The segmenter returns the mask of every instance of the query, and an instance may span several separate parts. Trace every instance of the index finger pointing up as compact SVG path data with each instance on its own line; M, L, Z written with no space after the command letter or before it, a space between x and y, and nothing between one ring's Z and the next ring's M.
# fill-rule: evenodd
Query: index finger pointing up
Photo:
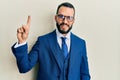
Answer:
M30 26L31 18L31 16L28 16L27 23L28 26Z

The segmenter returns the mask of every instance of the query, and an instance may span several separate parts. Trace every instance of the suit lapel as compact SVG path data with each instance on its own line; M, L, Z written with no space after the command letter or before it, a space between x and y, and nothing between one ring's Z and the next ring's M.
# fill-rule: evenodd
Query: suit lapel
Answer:
M49 39L50 48L53 54L55 60L61 70L62 70L64 59L64 55L63 57L62 52L57 41L57 38L55 30L54 32L51 32L53 33L49 36L48 40Z
M77 57L78 57L77 53L78 49L76 39L75 41L75 37L72 33L71 35L71 41L70 54L69 52L70 57L69 66L69 71L73 69L71 68L74 68L74 65L76 65Z

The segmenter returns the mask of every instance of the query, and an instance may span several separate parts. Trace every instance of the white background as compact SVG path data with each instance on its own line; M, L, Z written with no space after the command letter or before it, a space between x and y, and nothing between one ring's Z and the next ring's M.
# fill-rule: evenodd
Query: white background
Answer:
M80 37L84 38L86 40L87 46L88 57L89 61L89 65L91 76L91 80L120 80L120 0L64 0L65 1L63 2L68 1L70 2L75 6L76 10L76 20L73 27L72 32L73 32ZM0 0L0 52L0 80L35 80L37 72L37 67L33 68L32 70L25 74L20 74L18 71L16 64L16 60L14 56L11 51L11 47L17 40L16 35L16 31L21 25L26 23L27 17L29 15L31 15L31 19L32 17L30 32L28 40L29 48L30 49L36 40L38 36L45 34L52 31L55 27L54 15L55 15L58 4L62 3L63 1L63 0L34 0Z

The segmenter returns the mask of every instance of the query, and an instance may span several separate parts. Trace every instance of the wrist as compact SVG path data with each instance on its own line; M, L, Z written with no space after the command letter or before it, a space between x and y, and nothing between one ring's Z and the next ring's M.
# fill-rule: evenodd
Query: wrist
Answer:
M27 41L18 41L18 44L22 44L26 42Z

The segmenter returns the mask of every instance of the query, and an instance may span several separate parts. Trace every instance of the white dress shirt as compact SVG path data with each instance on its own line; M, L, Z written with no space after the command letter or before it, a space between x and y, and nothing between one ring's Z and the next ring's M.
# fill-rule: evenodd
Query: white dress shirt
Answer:
M68 53L70 51L70 47L71 39L70 41L71 37L70 39L71 32L70 32L65 36L63 36L56 28L57 40L60 47L61 49L62 47L62 41L61 37L66 37L66 42L68 49Z
M19 44L17 43L19 42L17 42L14 47L15 48L22 46L26 44L28 43L26 42Z

